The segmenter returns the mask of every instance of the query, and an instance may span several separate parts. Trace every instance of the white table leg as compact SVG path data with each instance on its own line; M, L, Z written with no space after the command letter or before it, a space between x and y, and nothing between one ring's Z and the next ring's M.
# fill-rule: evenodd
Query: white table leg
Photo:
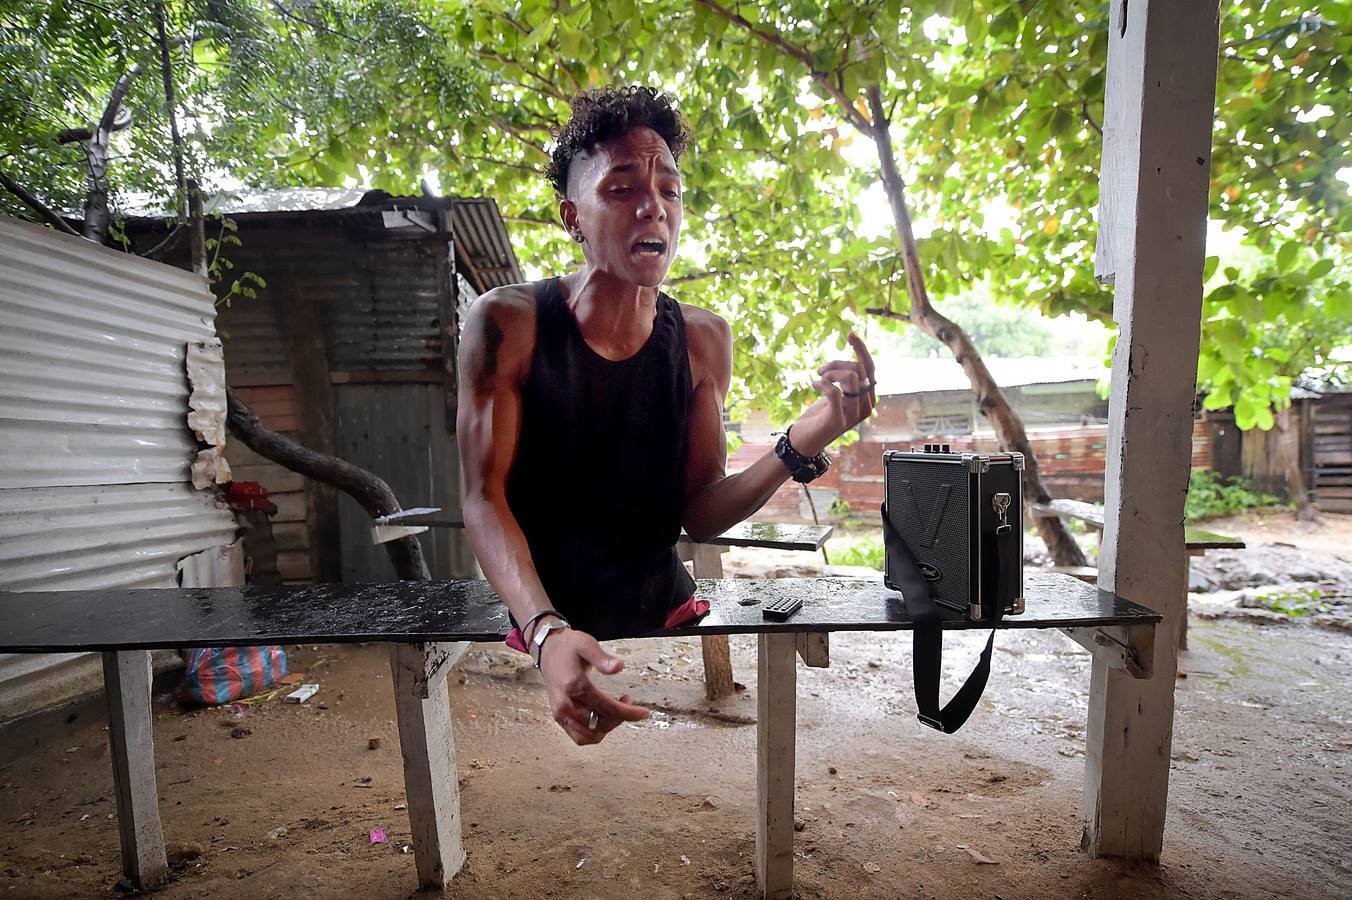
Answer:
M790 632L760 634L758 641L757 799L756 870L759 887L766 898L789 898L793 893L793 825L796 721L796 658L797 636Z
M401 751L404 767L406 798L419 883L422 888L441 888L459 871L466 857L462 846L458 787L447 680L448 670L463 653L468 644L391 644L391 659Z
M158 795L154 767L153 722L151 703L151 673L150 654L146 651L120 651L102 653L103 670L123 869L125 875L138 889L149 889L165 879L168 869L158 804Z
M705 679L706 700L714 701L734 693L734 681L728 635L701 636L701 649ZM717 579L723 576L721 556L727 548L706 544L692 544L691 548L694 576L700 579Z

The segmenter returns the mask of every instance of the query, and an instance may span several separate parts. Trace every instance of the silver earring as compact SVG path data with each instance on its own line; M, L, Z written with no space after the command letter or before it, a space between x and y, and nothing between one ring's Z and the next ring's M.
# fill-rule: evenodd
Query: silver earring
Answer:
M584 241L584 237L581 232L574 232L572 235L573 240L578 243L582 243Z

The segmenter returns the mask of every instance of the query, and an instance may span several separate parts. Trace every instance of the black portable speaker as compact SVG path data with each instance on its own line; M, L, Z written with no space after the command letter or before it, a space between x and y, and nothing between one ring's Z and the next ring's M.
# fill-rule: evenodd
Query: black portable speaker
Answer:
M923 451L885 451L884 464L887 524L904 544L924 580L934 603L961 612L973 621L994 620L1023 612L1022 571L1023 542L1021 473L1024 459L1021 453L947 452L947 446L927 445ZM899 553L886 549L884 582L889 588L903 592Z

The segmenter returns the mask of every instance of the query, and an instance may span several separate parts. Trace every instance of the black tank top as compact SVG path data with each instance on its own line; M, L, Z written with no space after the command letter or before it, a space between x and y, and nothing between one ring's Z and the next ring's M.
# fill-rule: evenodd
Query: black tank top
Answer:
M695 584L674 552L682 523L687 414L692 390L684 320L676 300L659 293L652 334L638 353L617 362L600 356L586 342L563 297L559 277L535 284L536 340L529 374L522 389L521 433L507 488L507 502L527 540L537 572L552 603L574 626L603 639L644 634L663 627L668 613L692 596Z

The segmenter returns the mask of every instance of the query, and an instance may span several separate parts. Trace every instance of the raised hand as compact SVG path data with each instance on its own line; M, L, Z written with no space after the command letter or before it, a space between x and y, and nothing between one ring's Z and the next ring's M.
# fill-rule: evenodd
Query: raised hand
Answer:
M815 455L840 436L868 418L876 404L875 367L871 355L861 339L853 331L847 339L855 354L856 360L832 360L818 369L819 380L813 384L823 396L803 414L793 428L790 439L794 449L805 455Z
M597 687L589 676L592 667L604 674L615 674L623 670L623 661L605 651L591 635L572 629L552 633L541 649L540 663L554 719L578 745L599 743L607 733L627 721L637 721L650 717L649 709L631 703L628 693L616 698Z

